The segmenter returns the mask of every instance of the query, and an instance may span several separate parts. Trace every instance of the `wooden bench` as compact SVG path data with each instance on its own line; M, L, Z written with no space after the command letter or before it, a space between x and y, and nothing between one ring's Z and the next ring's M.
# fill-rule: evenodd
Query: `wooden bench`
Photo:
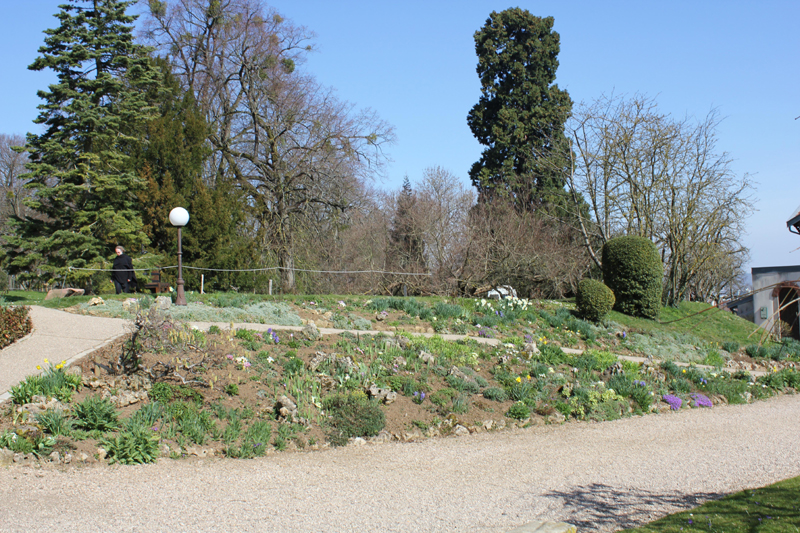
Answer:
M150 281L141 288L144 290L150 290L156 294L163 292L169 292L170 284L166 282L161 282L161 271L157 269L150 271Z

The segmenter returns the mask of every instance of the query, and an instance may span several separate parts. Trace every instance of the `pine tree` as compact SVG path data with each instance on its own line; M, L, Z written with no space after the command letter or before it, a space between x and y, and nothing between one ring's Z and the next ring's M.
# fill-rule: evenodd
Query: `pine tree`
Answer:
M137 205L137 193L144 185L132 166L131 153L142 140L143 128L156 110L148 104L147 93L160 87L160 73L149 60L147 49L134 43L132 33L135 17L126 14L126 9L134 2L115 0L70 0L57 15L61 26L46 31L45 43L39 50L40 55L30 66L30 70L52 69L57 75L58 82L38 94L43 100L36 123L45 126L42 134L28 134L26 149L30 159L27 176L32 195L26 202L35 215L14 221L14 234L7 241L9 271L31 278L37 271L46 279L61 279L70 268L95 268L103 266L117 244L135 248L147 243ZM88 272L71 271L68 280L91 287Z
M471 182L478 189L480 201L486 202L498 198L509 199L520 211L535 211L543 207L549 209L555 207L558 215L563 215L567 201L564 176L566 161L562 154L567 145L563 127L571 112L572 103L568 93L554 84L558 63L559 35L552 30L554 19L538 17L523 9L514 8L492 13L483 27L474 36L478 59L477 72L480 78L482 95L468 115L468 124L479 142L487 147L470 171Z

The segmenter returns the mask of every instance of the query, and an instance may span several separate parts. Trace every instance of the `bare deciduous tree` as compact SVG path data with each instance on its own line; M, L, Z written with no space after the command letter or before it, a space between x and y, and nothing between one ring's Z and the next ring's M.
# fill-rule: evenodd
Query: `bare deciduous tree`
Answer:
M598 248L611 237L625 234L640 235L651 239L660 249L665 266L664 303L672 306L694 293L694 297L711 297L719 284L713 280L722 265L740 265L747 251L740 242L745 220L752 210L751 185L747 176L739 177L732 171L730 154L718 151L716 131L720 121L718 113L712 110L703 120L686 119L677 120L659 111L653 99L638 95L631 98L604 97L577 109L568 130L572 145L573 168L568 183L576 199L582 197L589 205L591 220L581 219L581 228L590 254L598 264Z
M248 208L281 267L282 289L294 292L296 282L294 273L297 239L303 226L319 218L313 215L317 210L343 212L353 204L346 191L380 170L385 158L382 148L393 141L393 129L370 111L356 112L352 106L335 98L333 93L296 68L310 49L310 32L285 20L259 0L182 0L171 2L151 0L147 35L158 50L171 59L173 67L187 89L193 92L205 111L212 128L210 140L215 152L213 159L216 176L231 175L249 198Z

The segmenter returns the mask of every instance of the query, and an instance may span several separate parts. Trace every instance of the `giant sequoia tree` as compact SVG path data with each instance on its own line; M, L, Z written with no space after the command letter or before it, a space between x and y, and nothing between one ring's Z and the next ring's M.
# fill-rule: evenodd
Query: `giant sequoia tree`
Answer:
M538 17L523 9L514 8L491 14L482 29L475 33L475 47L479 59L477 69L481 84L481 98L468 114L468 124L479 142L487 147L470 171L470 177L479 194L479 200L484 201L500 198L510 199L518 210L533 211L542 208L563 208L567 205L564 176L567 160L562 156L565 143L564 124L570 115L572 104L569 94L554 84L558 65L559 35L552 30L554 19Z
M36 123L45 126L41 134L29 134L26 147L30 160L26 177L32 195L25 202L34 214L14 220L14 234L7 239L9 272L24 272L30 277L37 269L44 278L61 278L69 267L99 267L115 245L138 246L146 241L136 203L136 192L142 185L131 164L130 151L140 141L143 127L153 114L145 93L160 85L160 75L147 58L147 49L133 43L132 33L134 17L125 13L131 2L116 0L70 0L57 15L60 26L46 31L45 44L39 49L40 55L29 68L33 70L52 69L59 80L38 95L43 99ZM87 283L89 278L73 272L73 281Z

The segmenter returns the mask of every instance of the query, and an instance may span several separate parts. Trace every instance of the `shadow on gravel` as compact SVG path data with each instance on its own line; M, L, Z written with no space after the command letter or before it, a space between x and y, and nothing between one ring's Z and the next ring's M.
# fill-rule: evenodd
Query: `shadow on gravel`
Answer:
M620 529L637 527L665 515L696 507L708 501L722 498L726 494L720 493L702 493L686 494L676 493L666 494L641 490L632 490L595 483L587 486L577 487L570 491L550 491L542 496L562 500L567 522L577 526L579 531L616 531Z

